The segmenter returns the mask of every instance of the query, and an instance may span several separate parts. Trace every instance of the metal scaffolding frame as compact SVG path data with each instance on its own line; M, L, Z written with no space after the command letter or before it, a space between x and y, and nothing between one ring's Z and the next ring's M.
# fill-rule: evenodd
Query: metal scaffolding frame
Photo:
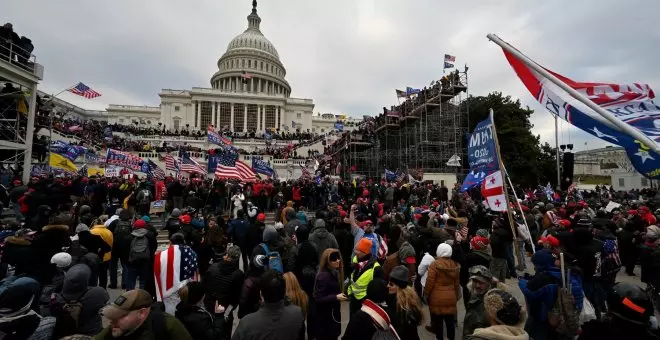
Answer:
M467 153L465 136L468 132L469 114L467 105L460 105L468 96L467 68L462 72L456 71L425 88L415 97L409 99L397 106L393 107L390 111L400 113L401 117L396 117L384 115L378 118L372 133L353 132L331 156L334 163L340 162L343 166L339 175L343 178L354 176L373 178L380 178L384 173L384 169L402 172L420 176L424 173L458 173L463 171L460 167L448 166L447 163L452 156L457 155L462 161L467 161Z

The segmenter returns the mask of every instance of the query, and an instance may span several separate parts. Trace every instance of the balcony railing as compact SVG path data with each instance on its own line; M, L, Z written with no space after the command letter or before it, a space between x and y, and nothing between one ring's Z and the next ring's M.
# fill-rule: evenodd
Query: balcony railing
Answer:
M0 60L7 62L18 67L36 75L38 75L38 71L34 65L37 65L36 60L36 56L30 52L19 46L9 41L4 40L0 40Z

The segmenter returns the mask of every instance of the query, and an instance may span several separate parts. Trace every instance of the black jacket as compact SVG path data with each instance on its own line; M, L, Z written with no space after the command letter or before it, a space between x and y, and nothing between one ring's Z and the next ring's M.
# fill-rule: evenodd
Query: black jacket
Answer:
M181 231L181 223L178 217L174 218L175 217L171 217L166 221L165 228L168 232L168 239L171 239L172 235L180 231Z
M323 270L317 274L314 288L314 292L312 296L315 302L315 314L311 324L308 326L312 328L312 333L318 336L322 334L329 338L338 337L341 333L341 306L336 296L341 293L339 282L336 272L332 272L327 270Z
M603 243L597 240L594 240L592 232L587 228L580 227L573 230L573 239L575 248L574 253L578 263L583 272L583 280L593 280L594 276L600 277L601 270Z
M223 333L224 319L223 315L213 315L199 306L186 304L187 303L180 302L176 308L175 316L185 327L190 334L193 340L221 340Z
M305 339L305 318L300 308L294 304L285 305L283 301L275 303L265 303L257 312L247 315L240 321L231 340L301 340Z
M239 268L237 263L231 263L224 261L212 264L204 275L202 279L206 292L205 303L207 307L214 305L216 300L221 306L228 307L229 305L238 306L242 285L243 287L244 274Z
M102 238L101 236L92 234L88 231L83 231L78 234L80 245L85 247L88 252L96 254L99 258L103 258L104 254L111 251L112 249Z
M502 226L495 228L493 232L490 237L490 242L492 250L492 257L497 258L507 258L508 254L506 248L507 244L511 243L513 240L513 236L512 232L509 227L505 226Z

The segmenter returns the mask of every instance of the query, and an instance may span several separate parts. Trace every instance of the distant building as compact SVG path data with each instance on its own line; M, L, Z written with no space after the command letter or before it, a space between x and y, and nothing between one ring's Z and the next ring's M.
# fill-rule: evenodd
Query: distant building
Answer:
M647 188L651 187L651 181L635 170L629 160L625 150L621 147L607 146L609 147L574 152L574 176L576 179L583 175L609 176L611 179L611 184L615 190L626 190Z

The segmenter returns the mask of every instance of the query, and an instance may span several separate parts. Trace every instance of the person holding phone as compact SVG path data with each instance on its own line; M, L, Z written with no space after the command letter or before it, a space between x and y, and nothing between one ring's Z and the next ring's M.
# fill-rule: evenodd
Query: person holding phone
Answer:
M315 315L312 325L311 323L312 333L317 340L337 340L341 332L341 302L349 299L343 292L344 276L342 258L338 249L332 248L328 248L321 254L319 271L316 277L313 296L315 303Z

